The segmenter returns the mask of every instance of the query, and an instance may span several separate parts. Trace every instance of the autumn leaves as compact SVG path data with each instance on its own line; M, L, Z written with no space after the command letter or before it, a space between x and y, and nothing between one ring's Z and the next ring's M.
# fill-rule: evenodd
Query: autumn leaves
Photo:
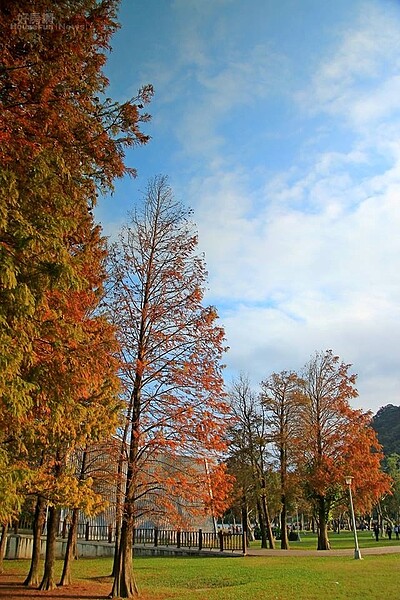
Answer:
M350 403L357 395L355 374L350 373L350 368L330 351L316 352L300 373L286 371L274 373L261 382L258 395L253 390L244 375L234 383L230 393L232 407L237 419L237 426L231 427L230 468L236 479L236 491L242 511L254 506L264 546L275 544L271 533L270 512L280 515L280 544L283 549L289 548L287 532L287 514L299 506L316 521L318 532L318 550L329 550L328 523L333 515L346 511L347 500L346 475L354 475L353 488L358 511L368 514L377 503L382 495L390 490L390 478L380 469L383 455L375 433L370 425L371 415L351 408Z
M150 117L144 110L153 95L152 85L145 85L133 99L120 103L104 96L108 82L102 71L111 37L116 28L117 0L18 1L0 9L0 105L0 520L4 526L18 517L23 503L35 513L33 562L26 583L47 590L56 586L54 570L55 544L61 507L71 512L71 525L62 584L68 584L78 509L94 513L101 501L86 459L90 451L105 452L115 464L114 474L116 538L113 597L131 597L137 594L132 565L133 527L140 512L169 518L174 527L189 515L205 509L216 516L226 508L233 480L224 463L228 439L225 433L233 411L224 391L221 363L226 344L216 309L203 304L207 269L197 247L197 233L189 210L175 199L165 176L152 179L116 243L108 247L91 213L100 193L111 191L115 178L135 173L125 162L124 149L150 141L142 129ZM356 472L355 489L366 508L388 485L379 470L379 450L368 427L368 417L349 408L348 401L354 394L354 380L336 357L329 353L318 355L305 374L289 378L281 405L294 430L279 431L275 420L283 374L263 383L263 407L275 436L272 442L282 453L280 477L282 507L293 477L293 464L307 488L321 522L321 547L326 543L323 530L344 470ZM231 457L244 506L251 477L261 520L268 521L267 472L258 452L265 441L259 432L251 442L253 422L236 432L243 447L236 455L232 438ZM45 573L39 571L39 542L46 510L48 514ZM14 27L27 15L35 13L34 28Z

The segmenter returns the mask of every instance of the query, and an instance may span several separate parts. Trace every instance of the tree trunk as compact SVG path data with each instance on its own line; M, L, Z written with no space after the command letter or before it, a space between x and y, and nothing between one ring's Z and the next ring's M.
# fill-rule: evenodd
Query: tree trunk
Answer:
M135 506L135 495L137 463L138 447L138 418L134 419L134 424L132 428L129 454L128 467L126 477L125 497L122 518L121 535L119 543L118 558L114 576L114 581L110 596L112 598L133 598L139 596L139 591L133 573L133 537Z
M287 439L286 436L281 438L280 447L280 474L281 508L280 518L281 540L280 548L285 550L289 549L289 544L287 528L287 503L286 499L287 481L287 454L286 445L288 444L283 441ZM282 421L280 428L282 433L286 433L286 426Z
M129 409L122 439L120 452L118 460L117 473L116 499L115 522L115 542L113 566L111 576L115 577L118 571L118 566L119 548L121 532L121 524L123 508L123 488L122 484L123 472L123 466L125 458L126 448L126 441L127 439L130 421L130 417L132 410L132 403L129 408Z
M46 551L44 573L42 581L39 587L40 590L52 590L56 588L54 568L55 564L56 544L56 540L58 529L60 514L60 509L51 505L49 512L47 528Z
M110 576L115 577L118 571L119 551L120 540L121 532L121 524L120 517L118 514L118 502L117 504L116 512L115 533L114 549L113 564L112 571Z
M272 530L269 514L267 502L265 494L262 494L261 499L262 508L264 516L265 526L266 531L270 549L275 549L275 542Z
M62 576L59 585L62 586L68 586L71 582L71 564L73 560L76 556L76 548L77 530L79 511L78 509L74 509L72 515L71 523L69 528L68 535L67 545L65 555Z
M140 596L133 572L133 543L135 508L135 495L137 479L139 443L140 435L141 393L145 348L146 312L149 302L149 294L150 278L146 280L141 319L137 357L137 365L134 384L129 403L129 409L126 427L124 433L125 440L130 426L129 456L128 460L120 539L118 553L118 563L114 568L115 572L113 585L110 598L131 598ZM120 451L123 452L123 446Z
M7 521L3 526L0 543L0 574L2 574L4 570L4 559L6 547L8 530L9 524Z
M317 550L330 550L330 543L328 538L327 521L327 516L328 512L327 509L325 497L321 496L318 499L318 523L317 521L318 529L318 541Z
M260 500L258 497L257 502L257 510L260 529L261 539L261 548L265 548L265 550L268 546L267 541L267 536L264 518Z
M281 509L280 520L281 538L281 542L280 547L285 550L289 549L289 544L287 530L287 519L286 500L286 496L282 493L281 500Z
M38 586L40 582L39 565L40 567L40 554L41 538L46 515L46 504L45 499L41 496L37 496L33 526L33 543L31 563L29 572L24 582L24 585L29 586Z
M134 525L132 513L123 518L119 548L117 567L112 590L110 598L131 598L138 597L139 593L133 572L133 527Z
M248 515L247 502L245 496L243 496L242 499L241 509L242 527L242 531L245 539L246 549L249 545L249 536Z
M64 560L63 570L59 586L65 586L71 584L71 562L77 555L77 531L79 510L75 508L72 513L72 517L68 535L67 545ZM79 477L79 481L83 481L85 478L86 468L88 455L87 454L87 449L83 450Z

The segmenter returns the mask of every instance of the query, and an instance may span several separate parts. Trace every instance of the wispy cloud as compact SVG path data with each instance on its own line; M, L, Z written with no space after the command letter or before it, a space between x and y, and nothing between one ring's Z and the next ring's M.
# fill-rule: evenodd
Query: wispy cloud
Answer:
M339 44L329 55L325 56L312 78L311 93L307 90L300 95L305 105L312 111L324 111L331 114L343 117L355 127L371 126L373 121L390 117L393 112L399 113L399 104L395 100L399 95L400 51L400 11L391 9L390 3L374 3L365 2L357 22L338 32Z
M400 335L400 278L396 262L400 252L400 9L396 2L371 0L354 3L346 18L324 22L330 39L313 52L305 46L300 62L295 45L281 43L280 33L246 37L246 44L234 42L228 17L241 3L234 0L203 2L196 0L173 0L169 14L168 51L153 52L141 65L142 78L155 84L154 144L160 135L178 167L170 175L176 195L194 207L201 249L205 251L209 275L208 301L218 306L231 348L226 360L230 372L248 371L255 384L275 370L300 368L314 351L330 348L359 372L360 404L375 408L398 399L400 348L391 342ZM306 35L314 36L312 16L305 16ZM259 1L264 17L271 15L267 3Z
M348 138L346 151L312 146L303 164L278 173L256 189L251 185L251 172L245 178L238 165L232 172L217 171L205 181L193 183L200 226L200 239L207 251L207 260L210 270L210 298L228 307L222 314L231 348L228 364L235 370L248 369L257 381L275 369L298 368L314 350L331 347L345 359L354 362L361 373L361 401L376 408L387 401L386 394L394 394L395 388L390 377L399 378L394 368L384 364L388 337L400 334L400 282L396 260L400 252L400 205L397 192L400 188L399 133L396 123L400 85L397 58L392 62L393 52L400 57L397 24L371 5L364 15L339 37L337 50L322 59L307 91L301 92L302 108L311 107L314 115L329 114L332 128L335 120L346 120ZM400 363L400 350L393 349L392 364ZM390 375L387 381L378 374L386 369ZM310 129L310 138L318 132ZM254 206L263 207L254 214Z

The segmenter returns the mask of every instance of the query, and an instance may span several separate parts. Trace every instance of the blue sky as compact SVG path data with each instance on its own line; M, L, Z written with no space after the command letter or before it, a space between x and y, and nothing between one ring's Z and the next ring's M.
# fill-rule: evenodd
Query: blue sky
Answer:
M206 301L217 306L230 349L225 357L227 383L242 371L248 374L255 387L274 371L301 369L315 351L331 349L358 374L359 397L351 405L375 412L384 404L400 404L400 275L398 265L400 245L400 3L396 0L145 0L122 0L119 16L121 28L114 37L106 71L110 81L109 96L122 101L134 96L140 86L152 82L156 95L149 108L153 120L145 128L152 138L147 146L127 152L127 163L138 170L138 178L118 181L113 197L100 199L96 214L106 235L114 236L152 175L167 174L176 197L194 209L194 219L199 230L199 250L204 251L210 278Z

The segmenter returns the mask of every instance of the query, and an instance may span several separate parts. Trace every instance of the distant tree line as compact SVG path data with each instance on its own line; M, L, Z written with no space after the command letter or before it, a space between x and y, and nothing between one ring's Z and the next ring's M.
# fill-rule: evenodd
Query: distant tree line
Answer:
M382 446L385 457L395 453L400 455L400 406L396 406L389 404L380 408L372 420L372 426L376 432L380 443Z
M289 548L287 515L301 512L309 515L315 525L318 535L318 550L329 550L328 525L345 514L348 508L349 489L345 481L346 476L353 476L352 489L357 515L371 518L372 511L382 510L382 497L394 498L396 477L395 459L385 463L382 449L372 425L372 414L351 408L350 401L357 396L356 376L350 373L350 365L344 363L330 350L315 353L300 373L284 371L272 374L261 382L258 393L252 389L247 376L242 375L232 383L229 396L235 419L229 431L229 471L235 476L236 510L245 524L252 520L257 523L263 547L275 547L271 523L279 521L280 548ZM392 518L399 518L397 504L397 514L393 513Z
M393 520L400 526L400 406L396 406L390 404L381 407L372 420L372 426L376 432L385 456L383 463L383 468L392 478L392 494L386 495L379 504L378 508L382 519Z

